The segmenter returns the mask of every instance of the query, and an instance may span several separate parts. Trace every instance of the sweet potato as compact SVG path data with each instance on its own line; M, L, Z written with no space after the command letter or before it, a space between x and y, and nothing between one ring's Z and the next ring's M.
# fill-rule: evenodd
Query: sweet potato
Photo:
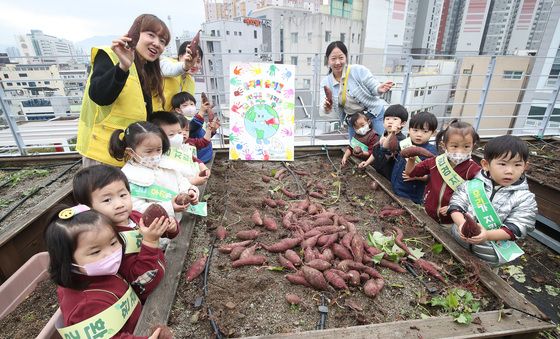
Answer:
M375 181L373 181L372 183L371 181L370 188L372 191L376 191L379 187L379 184Z
M189 195L186 193L179 193L175 198L175 202L179 205L187 205L191 201Z
M310 200L309 199L305 199L301 201L296 205L296 208L303 210L307 210L308 209L310 204Z
M308 209L308 213L312 215L319 213L319 210L316 204L312 203L310 203Z
M426 149L422 147L415 146L411 146L404 149L400 152L401 157L406 158L420 156L428 158L434 157L434 156L431 152Z
M218 226L215 232L217 239L222 240L224 240L227 236L227 231L224 226L220 226L222 225Z
M350 270L346 273L349 277L349 281L352 286L356 286L360 285L360 272L359 272L356 270Z
M264 217L263 222L263 224L266 229L270 231L275 231L279 228L278 227L275 220L269 217Z
M282 219L282 224L286 229L290 229L290 231L293 227L292 226L292 222L291 220L293 216L293 212L289 210L288 210Z
M331 268L332 265L328 262L320 259L315 259L305 263L307 266L311 267L320 271L323 271L328 269Z
M390 269L396 272L401 273L406 273L406 270L402 267L396 263L385 259L381 259L379 265Z
M245 231L240 231L236 233L236 238L242 240L253 240L260 236L261 232L258 230L243 230Z
M361 235L357 233L355 233L352 239L351 244L351 252L355 261L361 263L363 260L363 250L364 252L363 246L363 242L364 242Z
M364 266L362 269L362 271L370 276L370 277L375 278L383 278L381 274L375 269L372 267L365 265Z
M309 196L314 198L321 199L325 199L326 197L322 194L318 192L309 192Z
M195 261L186 272L186 280L190 282L191 281L198 277L204 270L207 258L206 254Z
M152 224L155 219L162 217L168 217L168 215L166 211L161 205L157 204L153 204L149 205L144 212L142 216L142 221L143 219L144 226L148 227Z
M293 270L295 271L296 269L293 263L282 255L283 254L278 254L278 258L280 265L281 266L288 269Z
M315 259L315 255L313 251L310 247L308 247L304 249L304 262L306 263L311 261Z
M299 305L301 302L301 298L295 294L289 293L288 292L285 296L286 301L291 305Z
M304 249L308 247L312 248L315 247L315 246L320 235L316 235L314 236L302 241L300 246Z
M395 133L390 133L389 137L388 138L388 149L393 153L398 151L398 149L399 143Z
M239 259L244 259L248 257L254 256L256 250L259 245L258 244L254 244L253 246L247 248L240 254Z
M241 247L236 247L231 250L230 255L230 259L233 261L238 260L243 252L244 251L246 250L246 247L240 246Z
M355 225L351 222L346 219L346 217L342 216L339 219L339 221L340 225L344 226L348 232L357 232L357 229Z
M326 84L323 88L325 95L327 101L332 105L333 99L332 95L332 91Z
M244 247L248 245L253 241L251 240L247 240L243 241L234 243L226 244L223 245L218 248L219 252L224 254L228 254L236 247Z
M334 287L338 289L344 289L344 290L348 289L348 287L345 282L343 278L342 278L333 270L329 269L324 272L324 277L327 281L329 283Z
M315 228L304 233L304 238L307 239L314 236L318 235L322 236L323 234L319 229L315 229Z
M364 293L368 296L374 298L381 291L384 286L384 280L382 279L369 279L364 285Z
M395 238L395 244L397 244L400 248L404 250L407 255L414 257L414 256L410 250L407 246L403 241L404 235L401 229L395 226L391 228L394 230L394 231L396 235Z
M272 208L276 208L277 206L277 204L275 200L268 197L264 197L262 203L263 207L266 206L268 206Z
M461 228L461 233L467 238L471 238L480 234L481 230L478 224L468 213L464 213L465 221Z
M280 199L277 199L275 200L277 207L282 207L282 208L286 206L287 204L284 200Z
M298 254L294 251L290 249L284 253L285 258L289 260L296 266L298 266L302 264L301 259Z
M345 228L344 226L336 226L330 225L332 226L322 226L314 227L316 228L314 229L319 231L323 234L328 234L337 233L346 229Z
M391 210L382 210L379 215L379 217L383 218L392 217L396 217L401 215L405 213L405 210L403 209L393 209Z
M287 197L291 199L296 199L298 196L298 194L294 193L283 187L280 189L283 194Z
M276 179L279 179L281 175L285 173L287 170L284 168L280 168L282 169L277 170L274 175L275 180Z
M288 274L284 277L293 284L306 286L307 287L311 287L311 285L307 282L306 278L302 275L296 274Z
M330 262L334 259L334 254L330 248L325 248L322 253L323 259L324 260Z
M309 172L302 170L297 169L293 169L293 172L298 175L303 176L308 176L310 175Z
M296 216L301 216L307 214L307 211L299 208L295 206L290 208L289 207L289 211L293 213Z
M351 246L351 242L355 234L358 234L355 232L347 232L343 237L340 242L340 245L345 246L343 247L347 249L350 251L352 250Z
M332 225L333 223L333 221L329 218L319 218L312 222L313 226L323 226Z
M199 30L195 36L193 38L190 43L188 47L191 53L193 60L198 56L198 47L200 43L200 36L201 30ZM207 98L205 94L206 99L207 101Z
M248 257L234 261L232 262L232 266L233 268L237 268L242 266L257 265L261 265L265 263L266 261L266 257L261 255L255 255Z
M381 211L390 210L392 210L399 209L399 208L392 205L384 205L381 209Z
M317 245L318 246L322 246L328 241L329 235L322 235L318 238L316 246Z
M421 258L414 261L414 264L434 277L446 284L448 284L447 283L444 278L439 272L437 268L435 267L429 262Z
M362 273L364 272L360 273L360 279L361 283L364 283L370 279L369 275L366 273Z
M332 250L335 256L341 259L345 260L349 260L353 259L353 257L349 250L344 247L343 246L336 243L333 243L332 246Z
M329 235L326 235L327 239L326 244L325 242L322 246L323 249L327 248L337 241L338 239L338 233L333 233Z
M267 245L263 244L261 246L266 250L270 252L275 253L283 252L294 247L301 242L301 238L285 238L280 241L271 245Z
M256 225L258 226L262 226L263 225L263 221L259 211L257 210L255 210L252 215L251 217L251 221Z
M268 176L264 175L263 176L262 174L261 179L264 183L268 183L270 182L272 178Z
M320 271L311 267L303 265L301 269L307 282L314 288L320 290L327 290L328 288L328 284L323 275Z
M342 216L346 221L354 223L357 222L361 221L359 217L347 214Z
M206 112L208 116L208 120L209 122L214 121L214 113L213 106L215 105L210 105L210 107ZM203 104L208 103L210 102L207 95L203 92L201 92L201 99Z

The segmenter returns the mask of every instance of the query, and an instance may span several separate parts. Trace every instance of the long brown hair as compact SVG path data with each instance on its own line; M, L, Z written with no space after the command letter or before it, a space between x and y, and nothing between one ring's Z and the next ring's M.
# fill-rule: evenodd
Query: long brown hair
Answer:
M159 58L152 62L145 62L135 50L135 63L141 83L142 90L145 96L150 96L154 95L158 96L163 105L165 105L165 98L163 94L163 79L159 62ZM168 28L164 22L156 16L151 14L142 14L136 18L128 32L128 36L132 39L131 45L135 47L138 42L141 32L150 31L154 33L165 40L165 45L167 46L170 40L170 33Z

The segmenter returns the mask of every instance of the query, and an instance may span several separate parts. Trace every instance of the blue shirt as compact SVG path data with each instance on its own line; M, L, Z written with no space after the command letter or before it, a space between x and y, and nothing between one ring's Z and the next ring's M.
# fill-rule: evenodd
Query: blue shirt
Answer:
M407 198L418 204L423 204L423 197L426 184L424 181L416 180L404 182L402 175L406 165L406 159L401 157L399 153L396 158L396 159L391 176L391 182L394 193L401 197ZM421 145L414 145L416 146L424 148L431 152L432 154L437 155L437 150L435 146L428 143ZM424 157L420 157L421 160L427 159Z

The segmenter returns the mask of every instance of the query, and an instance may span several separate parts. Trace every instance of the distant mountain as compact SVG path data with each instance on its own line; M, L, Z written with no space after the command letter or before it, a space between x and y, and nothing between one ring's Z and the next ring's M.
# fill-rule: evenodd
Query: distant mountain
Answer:
M97 46L110 46L113 39L120 37L116 35L108 35L106 36L97 36L91 37L87 39L75 42L76 47L82 49L84 53L89 55L92 47Z

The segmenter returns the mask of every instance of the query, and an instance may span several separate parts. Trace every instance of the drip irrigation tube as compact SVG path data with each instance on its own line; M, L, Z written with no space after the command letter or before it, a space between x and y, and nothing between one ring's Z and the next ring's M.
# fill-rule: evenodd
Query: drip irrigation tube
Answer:
M82 160L80 159L67 168L47 183L41 186L36 187L31 193L27 195L9 208L7 212L1 216L0 217L0 223L17 208L20 206L31 197L35 195L40 190L49 186L53 183L59 179L74 167L79 164L81 164Z

